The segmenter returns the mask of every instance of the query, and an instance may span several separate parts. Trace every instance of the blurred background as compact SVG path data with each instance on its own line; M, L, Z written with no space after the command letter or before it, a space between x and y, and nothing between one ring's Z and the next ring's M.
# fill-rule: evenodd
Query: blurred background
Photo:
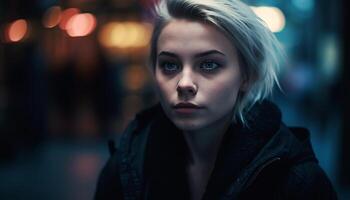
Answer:
M132 119L136 112L157 102L152 86L151 77L147 67L148 46L152 27L152 18L150 7L157 0L9 0L0 2L0 200L35 199L59 200L92 199L98 175L109 155L106 141L111 138L117 140L128 122ZM283 68L280 80L284 93L278 91L274 93L273 99L280 107L283 113L283 119L287 125L307 127L311 132L312 144L321 166L327 173L336 189L340 199L350 199L350 136L346 134L350 129L349 124L345 120L349 118L349 61L349 34L345 29L346 9L345 0L286 0L282 1L266 0L245 0L267 24L281 42L288 56L288 61Z

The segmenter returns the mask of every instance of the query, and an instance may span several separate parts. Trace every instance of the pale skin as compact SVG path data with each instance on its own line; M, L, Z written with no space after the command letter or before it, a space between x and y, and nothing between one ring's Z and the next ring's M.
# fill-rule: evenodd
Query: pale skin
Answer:
M157 61L154 74L157 87L163 109L170 120L183 132L189 151L187 169L188 181L192 200L198 200L202 198L215 163L218 152L223 136L230 124L232 117L232 111L236 101L238 93L244 86L238 59L237 50L226 36L212 25L199 22L182 19L177 19L170 22L164 27L158 39L157 48ZM192 113L184 114L177 113L172 106L181 102L188 102L201 106L201 108Z

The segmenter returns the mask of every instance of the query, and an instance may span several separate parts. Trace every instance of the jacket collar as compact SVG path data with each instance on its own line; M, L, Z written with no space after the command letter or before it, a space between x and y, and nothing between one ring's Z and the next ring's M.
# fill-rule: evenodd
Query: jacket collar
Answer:
M227 189L231 183L235 181L244 170L258 154L266 143L273 137L280 127L281 121L281 114L279 109L272 103L265 100L254 105L249 112L246 113L247 124L245 127L240 123L232 123L231 126L224 136L223 142L219 151L215 166L208 184L207 187L205 196L209 199L215 199Z
M300 129L288 129L281 121L281 114L278 108L272 103L268 101L262 101L254 106L246 115L248 126L243 126L239 123L232 123L224 138L217 160L216 164L208 185L205 196L209 197L213 197L224 193L228 196L233 197L246 188L259 172L265 167L273 162L285 161L290 162L296 162L308 159L315 160L314 154L311 147L307 131ZM181 133L170 121L165 115L158 103L156 106L137 115L136 120L138 124L135 129L143 129L152 118L152 122L148 132L149 136L146 146L144 175L149 182L145 184L152 185L148 190L153 199L169 198L168 194L174 194L172 199L186 199L188 194L186 176L185 178L184 157L187 151L185 142ZM222 190L226 188L226 192Z

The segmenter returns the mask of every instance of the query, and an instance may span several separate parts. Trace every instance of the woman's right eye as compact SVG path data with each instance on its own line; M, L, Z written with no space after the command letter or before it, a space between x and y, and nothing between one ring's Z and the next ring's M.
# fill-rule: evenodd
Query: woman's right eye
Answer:
M170 62L162 62L160 65L160 66L163 71L163 72L168 73L173 73L179 70L179 68L180 68L178 64Z

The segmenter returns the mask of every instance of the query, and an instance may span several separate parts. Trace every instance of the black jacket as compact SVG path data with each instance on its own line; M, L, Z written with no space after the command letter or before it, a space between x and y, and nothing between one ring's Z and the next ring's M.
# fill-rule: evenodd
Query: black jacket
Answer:
M216 163L209 180L203 199L219 199L224 200L245 199L337 199L336 195L330 182L326 175L319 165L311 146L308 131L302 128L287 128L281 121L281 112L272 102L264 101L255 105L246 115L248 127L237 123L232 123L225 135L217 157ZM152 200L165 199L184 200L189 199L189 194L185 169L185 156L187 151L184 139L181 133L164 114L159 104L136 115L135 119L131 122L123 134L117 149L110 143L111 156L100 175L95 195L95 200L120 199L129 200L148 199Z

